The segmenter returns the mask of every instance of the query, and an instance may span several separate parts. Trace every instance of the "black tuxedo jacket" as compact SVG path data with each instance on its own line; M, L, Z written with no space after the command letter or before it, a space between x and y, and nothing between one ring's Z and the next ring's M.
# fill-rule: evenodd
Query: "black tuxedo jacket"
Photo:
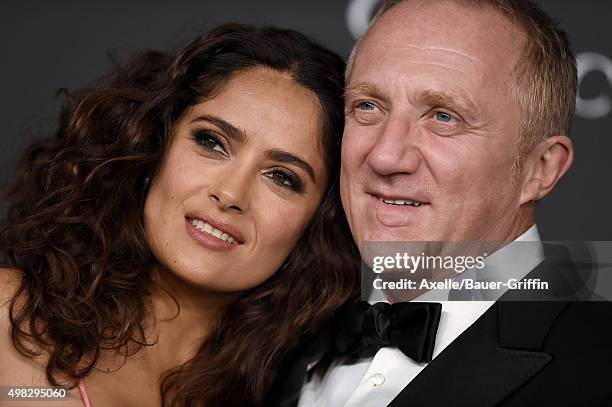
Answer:
M560 247L546 250L546 259L525 278L546 278L550 283L549 291L534 294L552 297L542 301L498 301L425 368L389 405L393 407L449 406L458 407L591 406L612 406L612 303L605 301L590 301L578 300L576 293L583 288L575 284L575 272L566 251ZM286 373L274 388L267 405L287 407L296 405L305 376L307 364L324 353L330 338L325 331L296 351L289 358ZM509 300L512 293L507 292L505 300Z

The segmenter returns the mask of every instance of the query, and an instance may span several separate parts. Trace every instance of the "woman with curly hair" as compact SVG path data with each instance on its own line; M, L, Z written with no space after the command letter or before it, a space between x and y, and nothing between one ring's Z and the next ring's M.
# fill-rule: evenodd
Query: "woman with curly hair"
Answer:
M205 406L262 405L284 359L303 337L313 334L330 319L335 309L357 292L356 253L338 199L339 152L343 123L343 60L295 31L230 24L217 27L173 54L149 51L136 55L104 80L68 95L56 134L28 147L13 187L5 196L9 204L8 216L0 226L0 254L8 267L0 271L0 386L65 386L73 389L65 406Z

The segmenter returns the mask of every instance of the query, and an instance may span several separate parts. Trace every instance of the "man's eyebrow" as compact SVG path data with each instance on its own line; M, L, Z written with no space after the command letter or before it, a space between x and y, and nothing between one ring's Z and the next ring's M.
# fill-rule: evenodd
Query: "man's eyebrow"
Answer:
M417 96L417 100L432 106L436 106L445 107L454 111L460 112L470 116L471 117L478 113L476 106L471 100L460 96L437 91L428 90Z
M382 94L375 85L370 84L366 83L357 83L357 84L346 86L344 90L344 96L346 100L357 95L361 95L383 99Z
M428 90L423 92L416 97L417 102L425 103L429 105L445 107L452 110L460 112L471 117L475 116L479 112L475 104L470 100L461 96L433 90ZM385 100L382 92L374 85L366 83L358 83L356 84L347 86L344 91L345 100L360 95Z
M279 149L268 150L265 154L266 158L276 161L295 165L301 168L307 172L313 182L315 182L315 176L314 171L311 165L304 160L293 154L283 150Z
M201 115L192 120L192 122L203 121L208 122L219 128L223 132L229 137L233 139L242 144L244 144L247 142L248 138L243 130L227 121L216 116L212 115Z

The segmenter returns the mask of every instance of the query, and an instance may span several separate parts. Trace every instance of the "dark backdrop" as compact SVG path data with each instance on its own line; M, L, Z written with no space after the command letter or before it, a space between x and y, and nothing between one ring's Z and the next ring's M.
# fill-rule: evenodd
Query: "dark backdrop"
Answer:
M53 130L59 106L53 95L61 87L72 88L82 86L108 72L111 67L108 53L120 57L140 48L171 48L184 43L196 33L223 22L240 22L275 25L301 30L346 57L359 31L364 28L378 0L356 0L264 1L242 0L207 1L121 1L91 2L55 0L51 2L3 1L0 7L0 161L0 184L4 185L14 175L17 158L30 139ZM544 240L612 240L612 218L609 214L612 205L611 159L612 141L612 28L609 23L612 13L612 4L607 0L541 0L541 4L569 33L580 60L581 85L578 101L579 106L572 134L576 150L576 159L572 169L549 196L539 203L537 219Z

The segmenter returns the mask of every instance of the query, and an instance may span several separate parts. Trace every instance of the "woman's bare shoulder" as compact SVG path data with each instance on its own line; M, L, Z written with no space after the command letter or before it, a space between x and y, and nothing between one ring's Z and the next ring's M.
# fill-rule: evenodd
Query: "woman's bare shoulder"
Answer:
M12 299L21 283L22 276L20 271L16 269L0 268L0 325L3 329L9 326L9 307Z
M20 354L15 348L11 339L11 324L9 314L9 309L11 301L21 283L22 273L18 270L12 269L0 268L0 364L3 368L0 371L0 386L25 385L47 385L44 370L44 364L38 359L30 358ZM19 306L19 300L15 305Z
M9 316L9 306L21 283L22 276L20 271L16 269L0 268L0 326L4 331L5 327L10 327Z
M50 386L45 371L48 353L41 351L41 356L34 358L23 355L16 350L11 339L11 324L9 316L9 309L11 301L21 284L22 274L19 270L13 269L0 268L0 367L0 388L31 386ZM45 406L80 407L84 405L78 388L73 388L68 391L68 399L61 401L45 401ZM13 406L18 407L39 406L39 401L30 402L21 400L13 403L5 400L0 402L0 406ZM15 305L19 307L20 301L18 300Z
M21 282L22 274L19 270L15 269L7 268L0 268L0 304L4 305L6 299L10 300L17 289Z

